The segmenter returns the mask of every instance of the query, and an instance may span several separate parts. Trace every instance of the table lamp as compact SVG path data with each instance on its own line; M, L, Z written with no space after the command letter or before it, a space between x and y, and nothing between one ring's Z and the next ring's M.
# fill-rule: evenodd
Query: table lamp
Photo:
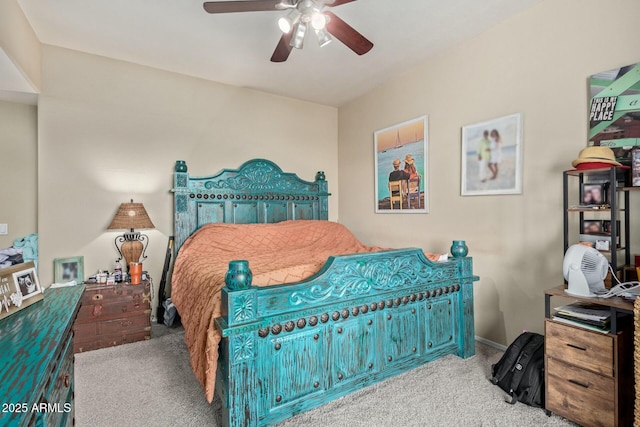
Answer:
M147 236L133 229L154 229L155 227L151 221L142 203L134 203L132 199L130 203L122 203L119 208L107 229L111 230L126 229L130 231L116 237L114 241L116 247L121 257L125 260L127 267L127 272L131 262L139 262L146 257L145 253L149 240Z

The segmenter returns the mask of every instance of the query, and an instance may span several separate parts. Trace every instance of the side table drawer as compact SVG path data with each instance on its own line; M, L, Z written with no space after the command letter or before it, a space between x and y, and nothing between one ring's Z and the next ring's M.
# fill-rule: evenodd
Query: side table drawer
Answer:
M76 334L76 341L86 341L86 340L99 335L110 334L117 332L133 332L137 331L150 330L150 318L145 312L138 315L125 317L118 319L101 321L97 321L90 323L82 323L75 325L74 329Z
M609 335L591 331L547 320L545 324L545 353L551 357L609 377L613 376L614 357L613 344L613 338Z
M96 336L89 340L75 340L74 347L74 352L77 353L94 350L107 347L111 347L144 340L149 340L151 337L150 326L148 329L144 330L124 332L119 332L101 335Z
M566 364L551 357L546 358L547 366L546 403L545 408L557 414L573 420L582 425L591 425L614 426L615 422L614 400L615 392L615 384L614 379L588 371Z

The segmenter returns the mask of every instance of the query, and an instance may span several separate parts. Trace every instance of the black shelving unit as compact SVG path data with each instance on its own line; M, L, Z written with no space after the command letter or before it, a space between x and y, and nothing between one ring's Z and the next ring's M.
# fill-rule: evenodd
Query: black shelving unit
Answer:
M631 265L630 240L630 228L629 195L631 188L627 186L628 170L620 167L612 167L600 169L574 170L565 170L563 174L564 250L565 254L570 245L578 242L583 230L577 232L578 239L571 239L576 233L570 229L570 216L579 215L578 227L582 227L584 221L596 217L600 219L605 218L610 221L610 233L602 235L610 239L610 250L600 251L607 255L611 266L621 280L626 280L626 267ZM608 196L603 204L597 208L581 206L581 200L583 184L588 183L608 183ZM570 194L578 194L578 205L569 205Z

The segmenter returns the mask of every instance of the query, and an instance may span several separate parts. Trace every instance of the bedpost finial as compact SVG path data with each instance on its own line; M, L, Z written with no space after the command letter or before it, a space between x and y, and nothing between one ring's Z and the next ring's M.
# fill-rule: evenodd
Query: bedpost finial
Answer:
M452 245L450 249L453 258L462 258L467 256L468 252L468 248L465 241L463 240L453 240Z
M229 262L229 267L225 277L225 285L232 291L249 289L252 281L252 273L249 267L247 260L234 260Z
M175 172L187 172L188 168L187 169L186 161L182 160L177 160L176 163L175 168Z
M325 172L323 171L318 171L315 177L315 180L318 181L325 181Z

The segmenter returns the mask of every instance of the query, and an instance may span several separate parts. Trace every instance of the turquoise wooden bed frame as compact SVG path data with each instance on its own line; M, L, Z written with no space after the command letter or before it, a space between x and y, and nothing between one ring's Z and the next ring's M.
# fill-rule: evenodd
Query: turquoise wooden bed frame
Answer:
M400 249L380 252L331 257L317 274L299 283L254 288L244 275L227 280L222 292L223 316L214 321L223 338L220 346L215 391L222 401L222 426L254 426L271 425L355 391L449 354L465 358L475 355L473 291L472 259L468 256L437 264L429 261L420 249ZM190 177L184 161L177 161L174 179L176 252L189 236L203 225L211 222L266 223L297 219L328 219L328 189L323 172L318 172L314 182L305 181L290 173L284 173L274 162L254 158L236 169L225 169L213 176Z

